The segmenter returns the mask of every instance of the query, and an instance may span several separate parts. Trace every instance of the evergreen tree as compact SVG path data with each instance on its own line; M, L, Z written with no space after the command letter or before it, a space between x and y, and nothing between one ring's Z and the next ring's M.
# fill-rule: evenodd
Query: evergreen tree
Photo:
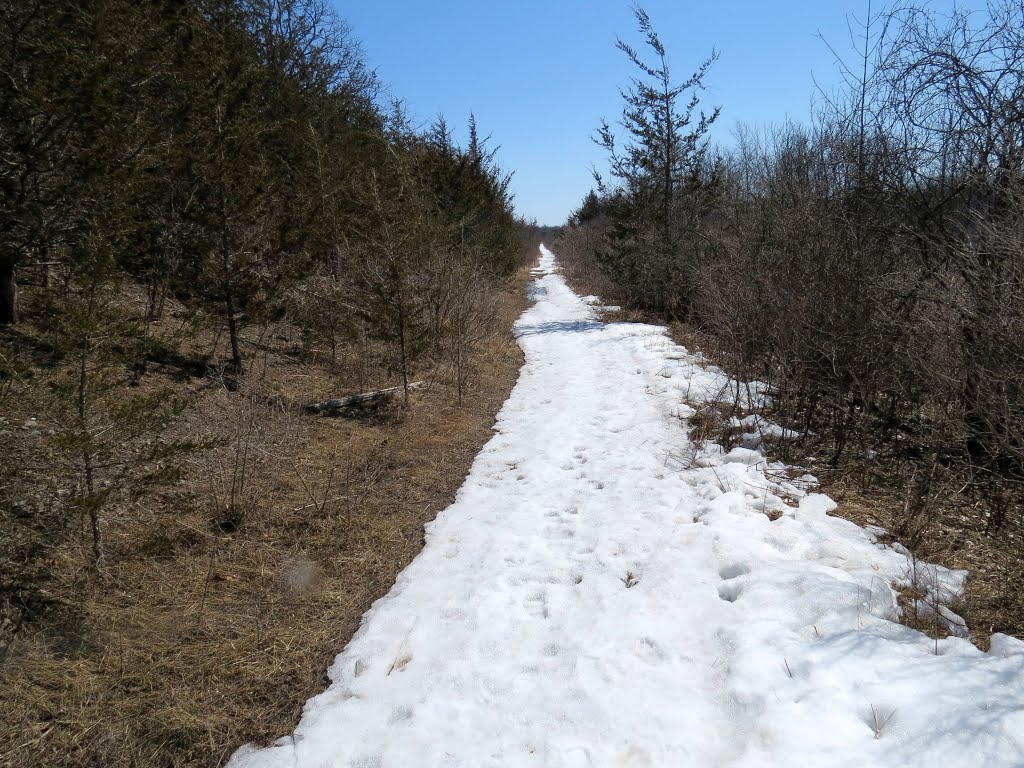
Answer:
M621 143L612 127L603 120L594 141L608 152L611 182L595 174L599 189L615 201L609 208L613 223L605 250L599 256L605 268L635 302L685 317L690 314L698 253L692 244L708 206L707 193L715 186L718 174L716 163L709 162L707 133L721 111L698 112L704 77L718 55L714 51L686 81L674 84L665 47L646 12L637 6L635 14L648 48L653 52L654 64L647 63L635 49L619 38L617 46L641 73L622 94L624 104L620 124L626 135Z
M65 208L69 178L66 169L72 137L79 124L82 94L91 90L84 11L59 0L38 0L27 2L0 2L0 325L18 322L17 269L60 241L71 219Z

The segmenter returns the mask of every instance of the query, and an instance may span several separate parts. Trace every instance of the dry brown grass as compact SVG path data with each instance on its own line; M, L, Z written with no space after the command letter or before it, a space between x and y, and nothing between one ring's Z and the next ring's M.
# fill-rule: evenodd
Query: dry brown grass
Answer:
M965 618L971 631L971 640L983 650L987 650L992 632L1000 632L1024 638L1024 549L1021 545L1024 529L1019 519L1011 521L996 535L986 535L980 514L956 494L943 494L934 499L931 510L932 522L917 538L912 549L915 556L926 561L968 572L965 595L951 609ZM875 525L894 531L900 526L905 504L902 492L895 483L876 476L868 488L853 478L861 474L853 467L848 465L823 476L822 490L840 502L835 513L862 525ZM914 610L904 611L904 621L910 626L934 632L932 616L919 621Z
M696 405L694 414L689 417L689 438L695 444L702 446L708 442L715 442L728 450L739 444L743 429L730 424L732 417L744 415L733 403L706 402Z
M137 506L114 510L106 523L107 565L98 579L86 567L86 549L75 535L46 555L42 590L53 602L40 619L23 624L0 667L0 766L210 766L222 764L239 745L251 741L265 743L293 729L306 699L325 688L325 669L358 627L361 615L392 586L396 575L423 547L423 525L451 502L518 375L522 356L511 335L511 324L525 306L525 270L500 298L502 329L481 351L472 388L460 407L444 370L424 371L430 386L415 393L407 410L395 404L362 420L305 415L297 405L394 381L356 357L333 372L303 359L291 329L282 327L249 341L253 372L243 390L232 393L194 377L181 377L178 386L203 392L176 432L224 439L219 448L190 456L186 481ZM249 456L235 524L225 525L225 504L240 443ZM210 336L197 335L187 353L215 361L221 353ZM152 365L145 376L167 382L174 366Z

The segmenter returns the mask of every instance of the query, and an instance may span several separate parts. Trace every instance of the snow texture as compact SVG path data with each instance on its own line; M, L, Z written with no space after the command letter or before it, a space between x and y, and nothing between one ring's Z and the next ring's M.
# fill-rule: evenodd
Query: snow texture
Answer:
M1024 642L997 634L987 655L957 635L937 641L899 624L895 586L914 583L928 606L956 596L965 574L913 562L902 548L881 546L873 532L831 515L835 502L809 490L814 477L790 478L786 466L765 460L759 439L728 452L689 443L686 419L703 399L764 397L764 387L737 387L723 373L670 341L659 326L599 323L594 308L571 292L559 274L553 254L544 248L530 291L535 303L516 324L526 359L519 381L497 419L496 434L481 452L454 503L427 526L425 549L364 617L361 628L330 669L331 687L308 702L296 732L265 749L242 747L229 764L235 768L406 768L410 766L695 766L1024 766ZM770 424L748 421L753 433L786 436ZM942 621L963 625L952 610L941 608Z

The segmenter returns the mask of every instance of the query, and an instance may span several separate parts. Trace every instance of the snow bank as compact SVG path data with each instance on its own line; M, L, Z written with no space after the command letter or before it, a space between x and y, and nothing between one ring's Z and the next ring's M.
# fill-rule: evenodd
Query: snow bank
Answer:
M768 462L753 439L730 452L689 443L686 420L694 403L731 391L724 373L674 345L657 326L599 323L594 309L566 288L550 251L543 250L531 293L536 302L516 326L527 359L518 383L497 419L496 434L477 458L456 502L427 527L427 547L365 616L361 628L330 669L330 688L308 702L296 732L267 749L241 748L230 763L235 768L465 766L795 766L1024 765L1024 643L998 634L988 655L958 636L937 642L897 623L896 587L913 582L930 603L957 594L965 574L912 562L903 550L879 545L875 533L829 514L835 502L808 490L814 478L790 478L786 466ZM738 395L749 402L768 393L756 386ZM749 434L764 434L771 426L751 422Z

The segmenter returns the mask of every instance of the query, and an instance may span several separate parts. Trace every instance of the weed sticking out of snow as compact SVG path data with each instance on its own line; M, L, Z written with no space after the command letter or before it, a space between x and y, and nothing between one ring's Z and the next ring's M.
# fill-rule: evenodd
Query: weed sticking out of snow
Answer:
M895 715L896 709L891 710L887 715L882 715L881 710L876 708L873 704L870 707L871 718L870 725L873 731L875 739L880 739L886 727Z

